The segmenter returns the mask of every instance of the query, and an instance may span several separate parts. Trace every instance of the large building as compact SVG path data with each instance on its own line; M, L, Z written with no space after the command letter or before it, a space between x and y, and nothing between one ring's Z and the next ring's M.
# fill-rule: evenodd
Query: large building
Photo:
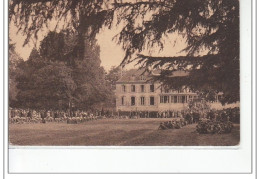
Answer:
M152 75L157 75L155 74L142 73L145 71L141 70L132 69L127 72L117 81L116 86L116 107L117 111L152 111L175 110L180 110L184 108L188 103L188 101L193 99L197 97L196 93L193 92L188 89L176 90L167 90L162 87L160 83L156 82L157 83L152 83L150 79ZM183 76L188 74L182 71L178 71L172 75L179 76Z
M156 72L151 74L147 73L148 72L144 73L144 70L133 69L128 71L117 81L116 86L116 111L154 111L177 110L182 110L186 108L188 104L188 101L197 98L197 94L188 89L189 88L184 88L180 90L174 90L164 89L159 82L152 83L151 80L152 75L157 75ZM223 107L218 100L219 95L216 95L216 101L211 103L211 107L217 109L223 108ZM177 71L173 73L173 76L184 76L189 75L183 71ZM234 107L240 104L236 104L232 106L225 106L228 107Z

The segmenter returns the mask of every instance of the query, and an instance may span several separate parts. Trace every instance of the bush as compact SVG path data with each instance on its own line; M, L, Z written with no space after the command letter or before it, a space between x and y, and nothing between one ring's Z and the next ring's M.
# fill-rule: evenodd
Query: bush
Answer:
M214 134L216 133L221 134L226 133L230 133L233 127L233 126L232 122L228 121L222 122L224 121L218 121L208 120L204 121L200 120L196 127L197 132L201 134Z
M181 126L181 122L179 121L175 121L173 125L174 127L174 129L179 129L183 126Z
M200 114L196 112L193 112L192 114L193 122L197 123L198 121L199 123L200 115Z
M192 122L192 117L190 113L187 113L184 117L185 121L189 124L193 123Z

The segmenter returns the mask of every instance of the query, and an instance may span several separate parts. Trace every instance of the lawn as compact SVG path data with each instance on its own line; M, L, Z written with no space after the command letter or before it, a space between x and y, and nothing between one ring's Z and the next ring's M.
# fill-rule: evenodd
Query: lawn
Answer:
M239 144L240 136L240 126L235 124L231 133L227 134L198 134L196 131L196 124L188 125L180 129L157 130L160 122L170 120L166 119L148 118L150 119L105 119L86 122L78 124L56 123L55 122L43 124L39 123L31 124L9 124L9 143L13 145L35 145L54 146L52 145L67 146L71 145L76 146L117 146L233 146Z

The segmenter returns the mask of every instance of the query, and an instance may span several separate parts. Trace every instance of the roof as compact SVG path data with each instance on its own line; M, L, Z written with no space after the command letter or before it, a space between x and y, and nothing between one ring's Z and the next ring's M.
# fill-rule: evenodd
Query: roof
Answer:
M149 77L149 75L147 71L146 73L144 69L130 69L132 70L128 70L117 82L143 82L147 80L147 77ZM144 78L141 77L143 76Z
M145 72L145 69L130 69L132 70L128 70L117 82L117 83L128 82L146 82L146 81L151 79L153 76L157 76L160 75L161 71L159 70L155 70L150 73L149 72ZM187 76L189 73L185 71L173 71L171 77L178 77Z

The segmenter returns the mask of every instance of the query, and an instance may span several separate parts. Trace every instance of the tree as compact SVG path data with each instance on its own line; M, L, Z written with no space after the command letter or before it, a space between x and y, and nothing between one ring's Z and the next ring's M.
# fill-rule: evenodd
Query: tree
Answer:
M51 32L45 37L41 43L40 50L40 54L45 60L50 61L65 62L71 70L71 75L76 86L75 90L72 94L73 98L73 104L78 108L88 108L95 104L100 103L107 100L108 89L105 84L105 73L104 68L100 66L101 62L100 57L100 49L95 40L85 40L83 50L78 41L80 37L79 32L66 31L62 31L59 33ZM82 55L82 51L84 54Z
M162 68L161 76L155 80L161 80L166 84L172 87L178 87L184 84L195 90L198 89L211 89L217 92L223 92L222 103L230 103L238 101L240 97L239 84L239 0L221 0L217 1L209 0L171 0L149 1L145 0L127 1L120 1L92 0L88 1L80 0L69 0L65 1L55 0L51 1L45 0L12 0L10 7L10 19L13 19L21 30L28 35L26 43L33 34L37 35L37 32L50 20L56 18L68 20L67 25L79 32L80 37L93 38L100 28L104 25L111 27L112 21L117 21L117 24L125 24L117 38L118 43L121 43L125 51L125 57L122 64L127 63L133 60L135 54L139 54L136 59L144 67L148 69L155 68ZM183 57L158 57L143 54L144 50L151 49L158 47L163 50L163 39L173 33L181 34L186 41L187 45L183 50L187 52L187 56ZM181 78L172 78L170 74L175 70L184 70L189 71L190 76ZM84 38L79 38L78 45L84 49ZM203 56L198 56L203 49L209 52ZM30 16L33 14L37 14L37 16ZM55 12L59 12L57 16Z
M49 64L35 71L37 72L28 79L24 78L24 82L28 83L22 87L20 85L21 90L23 88L25 89L20 91L18 96L20 102L22 102L21 106L24 107L34 108L41 109L45 108L50 109L55 109L68 108L69 103L72 98L72 92L74 91L75 87L74 81L71 77L71 71L63 62L57 63L54 62ZM27 81L30 80L30 82Z
M16 105L21 107L25 107L37 109L50 108L55 109L62 108L68 108L69 101L72 99L72 94L75 89L75 85L73 80L71 76L71 69L63 62L58 62L46 61L41 57L36 49L33 49L28 60L20 63L18 67L20 71L19 75L17 75L17 87L19 91L17 95L17 100ZM62 102L62 106L61 107L60 102Z
M15 106L16 99L18 91L17 86L17 81L16 79L19 73L19 69L18 67L22 60L19 55L15 52L15 46L14 44L10 44L9 47L9 102L11 107Z
M181 0L169 1L139 1L135 3L119 3L114 6L121 9L123 8L125 13L120 14L120 18L124 20L126 25L118 36L119 42L123 43L123 46L126 51L126 55L123 61L128 62L132 55L136 53L142 53L148 47L158 46L163 50L163 45L162 41L164 37L175 32L183 35L187 43L187 47L182 50L187 51L187 56L175 57L156 57L139 54L137 58L142 66L146 67L163 69L161 75L155 80L160 80L169 86L177 88L183 85L189 86L193 90L211 89L217 92L223 92L222 103L230 103L238 101L240 97L239 86L239 0L222 0L218 1L198 0ZM171 75L174 70L186 70L191 74L186 77L180 77L172 78ZM208 50L207 54L203 56L199 56L203 49ZM148 13L152 13L151 19L145 20ZM142 24L138 23L139 19L143 19ZM153 4L157 4L156 8Z
M64 59L65 47L65 34L63 33L57 33L52 31L48 33L48 34L41 42L40 48L39 51L40 55L47 59L49 60L47 61L63 61L68 59Z
M73 104L75 107L83 109L90 108L95 104L102 103L108 99L110 93L105 81L105 71L100 65L101 62L99 58L100 49L99 48L94 41L86 43L85 55L83 59L78 56L77 47L78 44L73 42L76 42L78 37L76 33L73 33L69 35L64 32L57 33L55 32L50 32L41 42L39 50L33 49L28 60L19 66L22 71L18 78L19 83L18 86L20 90L18 97L21 106L26 106L32 108L60 108L61 103L63 108L68 108L69 104Z
M124 73L124 72L121 68L121 67L112 66L110 70L109 71L106 76L106 80L109 85L111 89L111 90L115 90L116 88L116 83Z
M106 85L108 90L107 95L107 99L104 105L104 107L109 108L115 108L116 106L116 98L115 93L116 87L116 83L125 72L121 67L117 66L112 66L110 70L108 72L105 77Z

